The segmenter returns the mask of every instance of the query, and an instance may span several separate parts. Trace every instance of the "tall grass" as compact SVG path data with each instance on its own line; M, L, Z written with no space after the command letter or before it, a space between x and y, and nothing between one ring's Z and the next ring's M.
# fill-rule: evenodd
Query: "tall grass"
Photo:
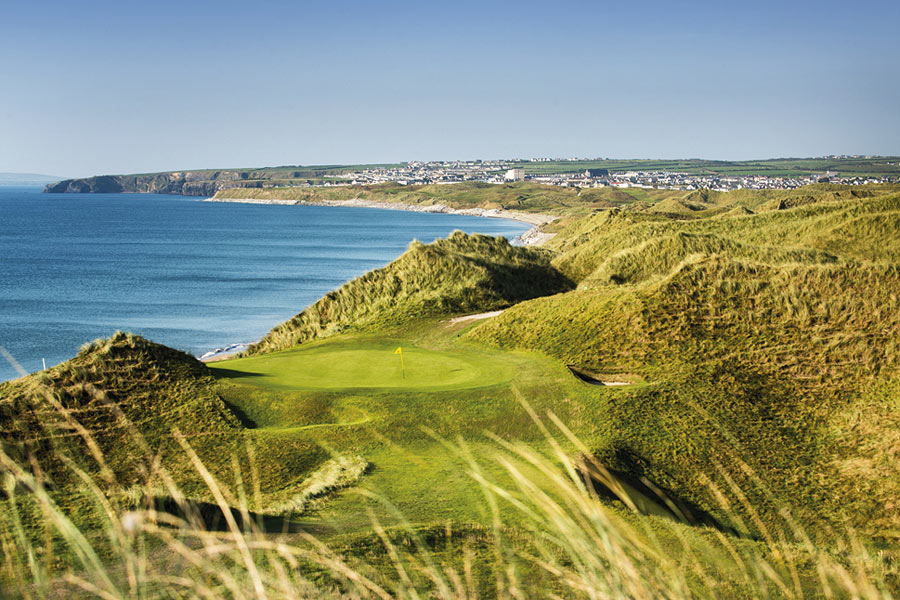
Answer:
M372 536L352 541L326 542L304 529L273 532L249 508L259 482L241 480L242 469L234 457L234 484L229 488L208 470L188 438L174 431L181 451L215 502L204 510L189 499L157 459L137 427L124 423L134 444L144 450L156 483L134 502L134 490L126 490L116 479L92 433L48 393L44 397L85 443L97 468L91 475L68 456L59 456L80 484L97 517L92 528L80 527L54 499L54 490L33 464L0 450L4 494L0 516L0 580L4 597L44 598L76 595L109 599L164 598L550 598L673 598L764 597L887 598L888 562L866 550L852 530L835 532L827 551L816 546L784 506L780 528L758 523L763 532L759 540L743 539L718 529L691 527L672 519L642 515L632 494L554 414L537 415L523 398L522 402L552 450L546 455L529 446L492 436L497 450L489 457L476 457L463 441L438 440L465 460L473 484L481 490L488 519L487 526L462 524L425 527L408 524L386 528L372 516ZM710 489L725 507L748 498L740 488L721 489L708 478ZM502 485L488 474L490 463L502 465L510 484ZM165 510L154 499L162 492L172 500ZM505 517L515 511L520 526L511 529ZM670 504L676 517L679 509L661 492L657 501ZM359 491L388 506L388 500L370 491ZM211 527L210 509L221 519ZM756 514L748 504L742 514Z
M255 352L281 348L353 327L380 329L415 318L503 307L539 295L569 290L576 279L584 288L522 303L470 332L470 336L505 346L539 350L597 373L638 373L647 382L622 395L605 394L595 424L619 434L595 437L610 448L585 445L552 413L537 414L521 401L544 438L530 446L487 431L494 451L478 457L464 441L435 438L465 466L473 489L480 492L485 517L477 523L409 523L384 495L356 482L368 466L363 457L337 456L278 437L258 448L247 444L237 420L218 395L212 377L188 357L124 333L89 347L67 364L0 388L0 422L5 428L0 454L0 595L37 599L77 594L107 598L517 598L888 597L900 587L896 554L889 541L896 530L897 403L900 359L896 231L900 197L893 193L850 203L842 190L824 189L755 198L756 215L677 221L643 211L607 212L561 228L557 258L481 236L456 235L431 246L417 244L396 262L350 283L273 332ZM378 503L368 534L335 535L312 528L308 511L340 488ZM683 199L709 213L751 200L707 194ZM701 505L711 519L689 513ZM881 551L868 545L880 535ZM391 515L389 526L375 515Z

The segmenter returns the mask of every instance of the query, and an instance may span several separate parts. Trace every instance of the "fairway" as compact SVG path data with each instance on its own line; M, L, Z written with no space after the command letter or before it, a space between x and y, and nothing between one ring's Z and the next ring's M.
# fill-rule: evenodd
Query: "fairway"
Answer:
M383 389L445 390L475 388L500 384L511 381L514 371L513 363L502 353L459 346L449 350L431 350L391 341L376 340L343 339L312 344L295 349L264 355L217 362L212 368L217 377L238 379L240 383L284 390ZM401 369L401 355L395 351L402 346L403 369Z

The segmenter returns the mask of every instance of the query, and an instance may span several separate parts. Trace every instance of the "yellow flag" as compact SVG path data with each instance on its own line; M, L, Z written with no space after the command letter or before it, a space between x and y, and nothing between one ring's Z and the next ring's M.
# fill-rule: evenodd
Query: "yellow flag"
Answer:
M403 379L405 379L405 369L402 352L402 347L398 347L395 351L394 354L399 354L400 356L401 374Z

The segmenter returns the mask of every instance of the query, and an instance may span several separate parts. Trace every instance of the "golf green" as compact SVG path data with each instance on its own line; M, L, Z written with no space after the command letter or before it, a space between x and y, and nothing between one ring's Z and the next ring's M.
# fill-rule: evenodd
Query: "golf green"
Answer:
M217 362L210 366L218 377L237 379L242 383L283 390L324 389L363 389L382 388L428 390L463 389L501 384L512 379L514 372L514 363L502 353L461 347L445 350L431 350L395 342L360 340L338 340L313 344L295 349L259 356Z

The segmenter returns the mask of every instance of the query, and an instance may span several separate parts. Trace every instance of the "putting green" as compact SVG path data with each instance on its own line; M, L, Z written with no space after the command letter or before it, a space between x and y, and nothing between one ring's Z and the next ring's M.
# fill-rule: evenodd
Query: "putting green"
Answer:
M271 354L217 362L210 365L217 377L233 379L242 383L284 390L325 389L374 389L381 388L426 390L463 389L501 384L512 379L514 372L514 363L502 353L459 347L448 350L430 350L395 342L360 340L340 340L332 342L324 342ZM402 346L403 369L401 369L401 356L394 351Z

